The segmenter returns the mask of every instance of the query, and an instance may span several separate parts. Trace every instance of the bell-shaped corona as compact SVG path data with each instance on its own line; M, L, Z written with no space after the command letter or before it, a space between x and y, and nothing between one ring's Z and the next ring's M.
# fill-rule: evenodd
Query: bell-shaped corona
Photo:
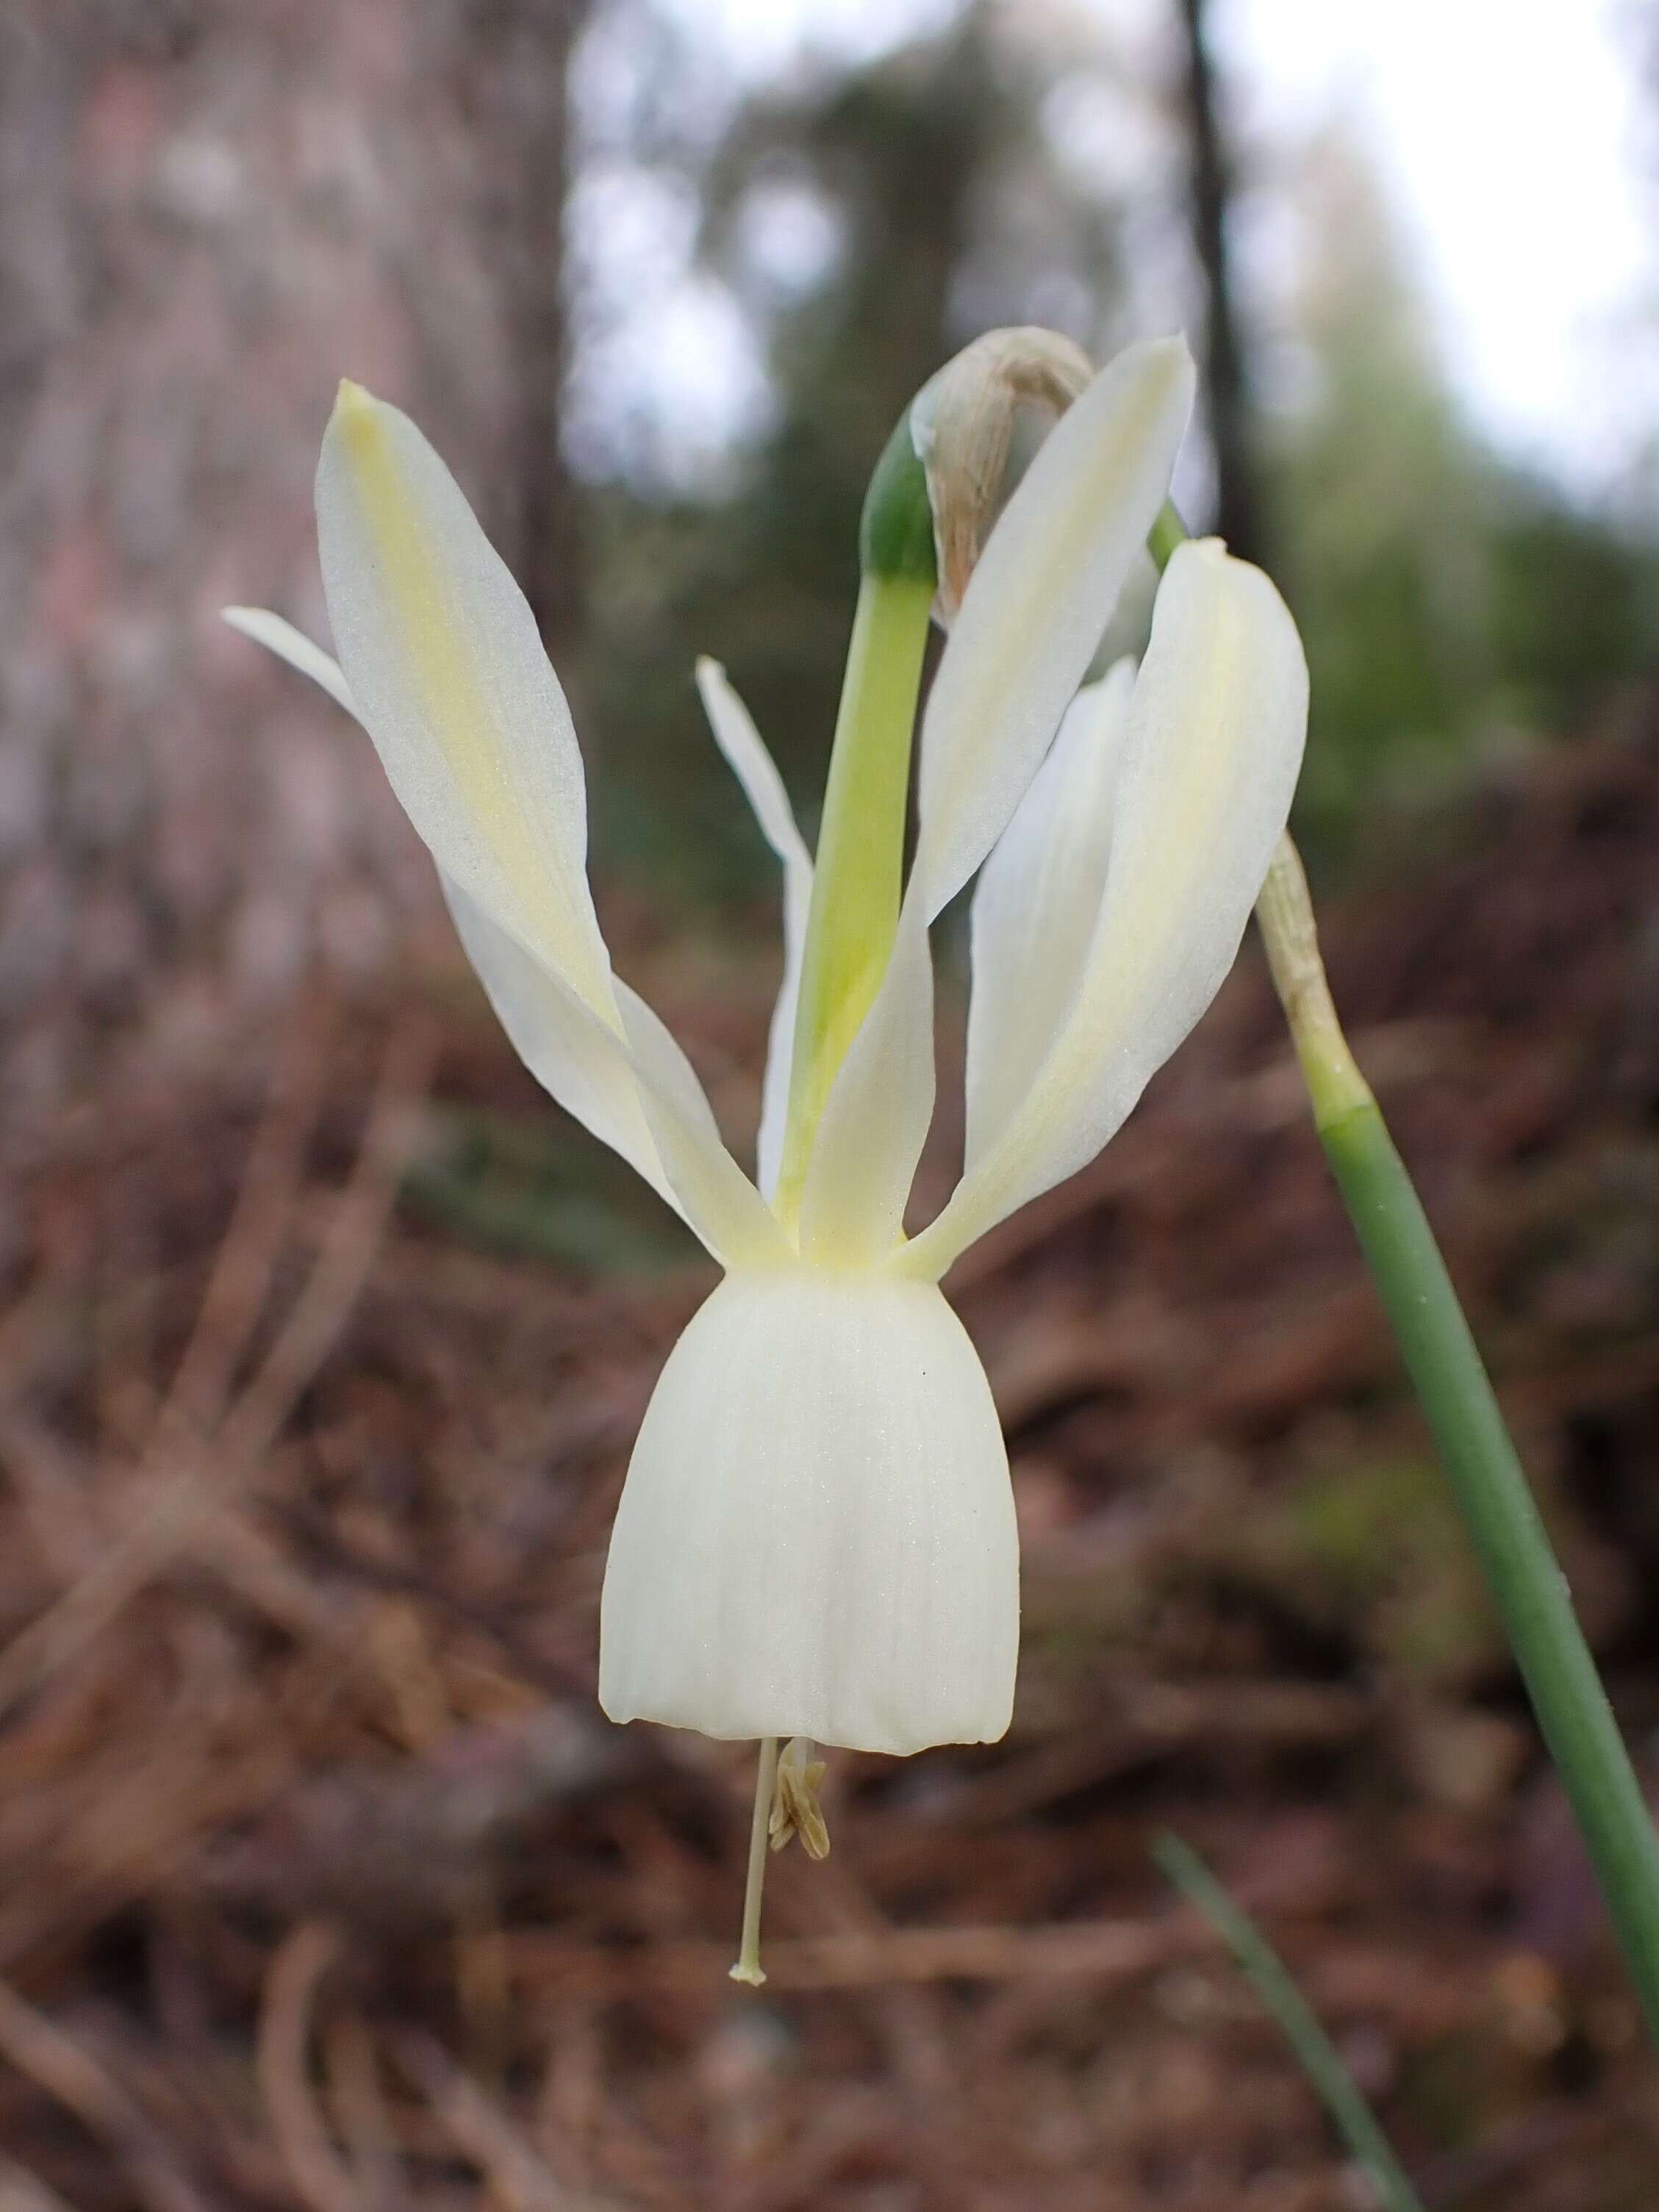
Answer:
M644 1718L729 1739L798 1736L871 1751L904 1754L933 1743L1000 1739L1010 1722L1018 1644L1018 1543L1006 1451L985 1371L963 1327L934 1285L865 1272L794 1267L732 1273L720 1285L680 1339L658 1383L633 1455L612 1539L603 1595L599 1697L611 1719Z

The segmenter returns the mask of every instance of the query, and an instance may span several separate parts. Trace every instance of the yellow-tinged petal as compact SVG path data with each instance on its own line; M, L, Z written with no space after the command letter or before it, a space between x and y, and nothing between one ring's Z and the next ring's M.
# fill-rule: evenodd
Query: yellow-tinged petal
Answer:
M972 986L967 1038L965 1164L970 1169L1003 1132L1066 1018L1087 959L1107 878L1117 779L1121 768L1136 667L1125 659L1099 684L1085 687L1069 710L1054 744L979 878L972 906Z
M660 1021L624 983L615 983L623 1034L619 1036L557 975L482 912L459 885L444 878L444 888L462 943L509 1039L528 1068L571 1115L622 1155L688 1223L721 1263L763 1266L787 1259L790 1249L768 1207L726 1151L696 1073Z
M284 618L267 610L237 605L222 608L221 616L228 625L261 646L307 677L355 719L356 709L337 662Z
M887 975L842 1063L818 1126L801 1197L799 1234L803 1255L819 1264L840 1267L874 1267L890 1256L901 1235L909 1188L932 1118L935 1093L933 979L925 902L915 885L904 901Z
M551 966L609 1026L617 1026L608 963L586 880L586 801L580 758L565 699L542 646L532 611L442 461L409 418L349 381L343 382L325 440L316 481L319 542L331 622L347 685L400 799L441 867L486 913Z
M1086 674L1119 594L1168 491L1170 475L1192 407L1194 373L1184 341L1175 337L1129 347L1100 373L1048 436L992 532L965 594L930 694L921 730L916 872L926 879L930 919L974 873L1008 823Z
M1002 1133L975 1161L939 1217L903 1251L903 1269L937 1277L964 1247L1008 1213L1086 1164L1121 1126L1153 1073L1199 1019L1228 972L1288 815L1305 740L1307 670L1296 627L1271 580L1212 540L1183 544L1173 556L1158 593L1151 641L1131 699L1103 898L1081 978L1066 1018Z
M718 662L704 656L696 664L698 690L718 744L745 792L763 835L783 865L784 969L770 1026L757 1147L757 1179L763 1196L772 1199L781 1164L805 938L813 881L813 862L798 829L784 785L750 714Z
M562 1106L638 1170L726 1265L773 1265L790 1256L790 1246L759 1194L726 1150L690 1061L638 995L611 979L597 925L592 925L602 987L584 992L525 925L509 895L490 908L445 862L445 854L465 853L477 829L460 811L460 798L439 771L433 782L439 810L435 836L428 836L461 939L516 1051ZM226 622L306 674L368 728L368 719L339 665L284 620L259 608L226 608ZM483 568L489 589L516 592L453 483L447 517L453 549ZM586 901L586 879L580 874L584 832L578 805L574 830L563 842ZM397 729L380 750L405 760ZM483 879L503 890L484 853ZM532 623L528 624L535 656L547 667ZM357 661L374 669L374 638ZM404 425L419 447L429 453L414 425ZM420 781L420 732L416 732L416 784ZM349 410L366 397L352 386Z
M995 526L966 592L922 719L918 842L899 939L867 1014L857 998L845 1002L863 1020L819 1109L802 1121L816 1133L799 1201L803 1250L870 1255L892 1248L934 1101L931 1029L922 1036L915 1024L931 1020L926 926L981 863L1019 805L1097 647L1120 588L1162 502L1192 401L1193 368L1183 341L1170 339L1130 349L1095 379L1043 446Z

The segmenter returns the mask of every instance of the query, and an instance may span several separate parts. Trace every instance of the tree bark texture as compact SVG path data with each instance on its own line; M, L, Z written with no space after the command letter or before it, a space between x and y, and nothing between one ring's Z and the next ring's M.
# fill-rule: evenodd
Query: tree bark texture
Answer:
M0 1018L7 1030L3 1081L44 1102L69 1079L77 1048L103 1024L142 1023L189 991L241 1002L281 988L318 957L356 969L384 959L407 916L430 911L431 879L363 742L323 700L217 622L225 601L271 605L325 639L310 484L336 380L347 374L410 410L444 453L511 558L526 544L568 595L574 568L542 550L560 528L556 428L562 345L558 298L564 73L574 10L532 0L12 0L0 24ZM493 63L516 17L536 27L507 76ZM524 175L532 107L550 128L533 178ZM520 293L532 264L544 281L532 305Z
M1234 552L1248 559L1261 559L1260 509L1250 453L1249 393L1244 349L1235 300L1227 225L1233 183L1218 108L1216 77L1206 35L1207 0L1178 0L1182 40L1183 95L1189 153L1190 219L1206 292L1202 369L1216 472L1217 529Z

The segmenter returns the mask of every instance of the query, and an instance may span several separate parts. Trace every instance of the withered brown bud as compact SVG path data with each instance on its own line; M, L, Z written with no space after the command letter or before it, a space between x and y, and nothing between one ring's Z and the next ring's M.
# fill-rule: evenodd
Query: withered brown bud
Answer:
M1016 426L1024 415L1056 419L1079 395L1096 373L1087 356L1070 339L1039 326L1018 326L988 331L965 348L925 386L910 409L911 436L925 471L933 521L939 579L935 611L944 627L952 623L1003 494Z

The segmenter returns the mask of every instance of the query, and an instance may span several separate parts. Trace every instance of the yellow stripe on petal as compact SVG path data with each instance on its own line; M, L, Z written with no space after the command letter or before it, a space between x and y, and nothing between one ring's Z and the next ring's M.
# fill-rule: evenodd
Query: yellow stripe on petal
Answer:
M1204 1012L1228 971L1286 820L1303 754L1309 696L1305 660L1293 621L1268 578L1209 540L1183 544L1172 556L1158 594L1150 641L1129 703L1115 786L1110 848L1098 915L1070 1009L1018 1106L969 1167L946 1208L906 1249L905 1268L935 1276L996 1221L1085 1165L1123 1122L1147 1082Z
M317 479L319 530L330 611L348 683L399 798L441 866L493 917L548 961L613 1030L618 1026L608 963L585 878L585 791L574 730L530 609L441 460L410 420L353 382L341 382Z
M586 883L584 780L568 711L527 605L441 459L407 417L346 382L325 436L316 482L319 545L338 665L279 617L258 610L226 609L228 621L312 677L365 726L412 823L433 853L463 941L514 1046L539 1080L596 1135L616 1148L677 1208L724 1265L775 1266L790 1248L765 1202L728 1155L693 1069L647 1006L613 980Z

